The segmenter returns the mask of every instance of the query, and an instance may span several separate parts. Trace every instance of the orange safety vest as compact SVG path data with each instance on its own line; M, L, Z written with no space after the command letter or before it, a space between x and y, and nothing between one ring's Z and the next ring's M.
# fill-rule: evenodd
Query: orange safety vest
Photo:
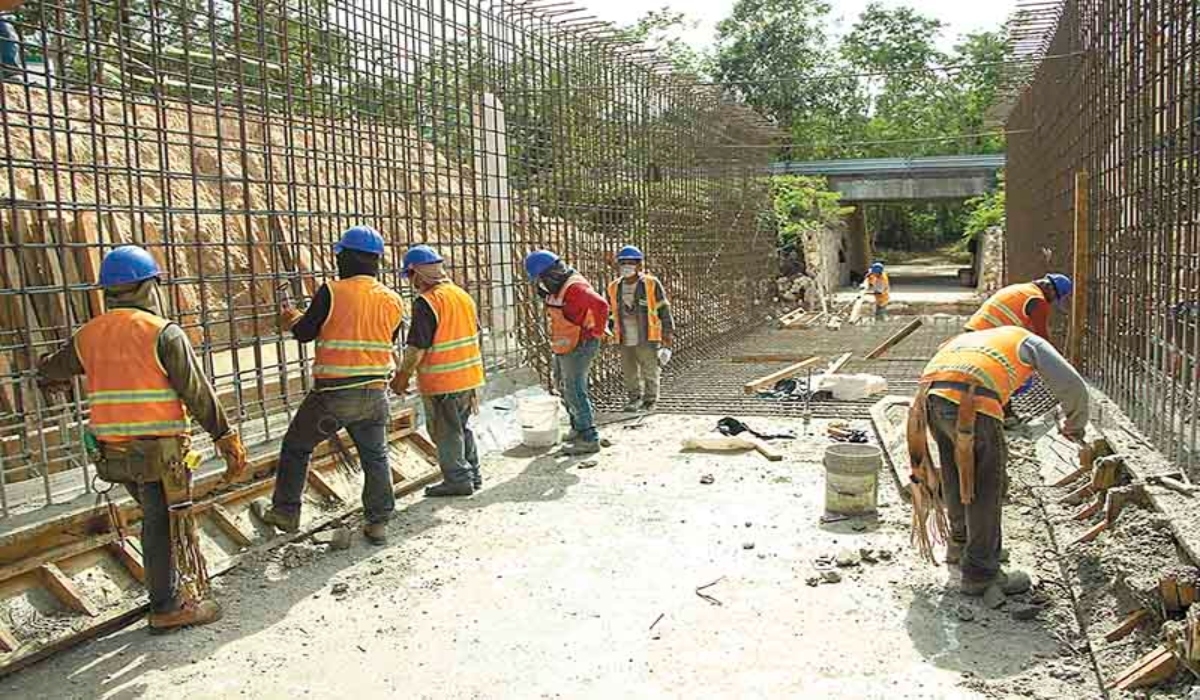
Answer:
M871 273L866 277L867 287L867 292L873 296L877 305L886 305L890 299L890 281L886 272L878 274ZM883 292L878 294L873 294L875 283L882 278L883 286Z
M1035 283L1030 282L1007 286L999 290L986 300L967 322L966 327L973 330L982 330L1005 326L1017 326L1032 329L1032 322L1026 310L1030 299L1045 300L1044 294Z
M576 273L571 275L564 283L557 293L547 297L545 301L551 324L551 349L554 354L562 355L570 353L577 347L583 335L584 330L590 330L596 327L598 321L593 318L590 310L582 325L577 325L568 320L562 310L566 293L570 287L580 284L591 287L584 277Z
M478 332L477 308L473 298L464 290L451 282L443 282L422 293L421 297L427 301L437 320L432 346L427 350L417 370L419 391L423 395L428 396L462 392L484 385L484 371Z
M90 321L74 337L75 350L84 368L90 407L89 429L99 441L111 443L127 442L138 438L183 436L189 432L189 420L185 405L173 388L157 354L158 337L170 321L140 309L118 307Z
M395 369L393 336L404 317L404 304L399 295L370 275L359 275L350 278L326 283L331 297L329 311L317 337L313 374L318 378L383 377Z
M652 342L662 342L662 324L659 314L665 302L660 300L658 292L659 286L658 280L650 275L642 274L641 279L645 288L645 298L647 309L647 341ZM613 342L621 343L623 330L621 322L621 314L619 294L622 280L618 279L608 283L607 292L612 322Z
M944 344L927 365L921 377L921 382L931 384L930 393L940 396L955 403L960 403L965 387L938 387L939 381L965 385L973 384L990 392L994 396L975 395L976 410L999 420L1004 420L1003 405L1007 404L1013 393L1033 375L1034 368L1020 359L1019 351L1023 342L1034 335L1031 331L1013 325L976 332L963 333Z

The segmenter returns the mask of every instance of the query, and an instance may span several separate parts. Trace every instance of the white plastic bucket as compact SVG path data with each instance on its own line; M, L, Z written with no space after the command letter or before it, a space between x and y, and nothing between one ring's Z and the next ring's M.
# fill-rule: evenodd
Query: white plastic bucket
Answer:
M540 396L522 399L518 406L518 417L521 423L523 444L530 447L544 447L556 445L560 436L559 416L560 412L560 401L557 397L547 396Z
M877 474L882 462L882 452L878 446L867 444L838 443L827 447L824 456L826 477L825 511L829 514L856 515L874 514L877 509L878 487Z

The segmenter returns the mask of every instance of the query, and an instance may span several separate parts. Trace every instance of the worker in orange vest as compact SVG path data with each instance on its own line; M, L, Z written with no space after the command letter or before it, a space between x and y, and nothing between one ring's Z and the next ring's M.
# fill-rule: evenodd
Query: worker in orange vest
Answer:
M478 410L478 390L485 382L476 303L468 293L452 281L444 270L444 259L433 248L418 244L407 251L403 260L403 273L418 294L413 306L412 320L400 369L393 380L392 389L398 396L406 395L411 376L415 372L429 430L437 449L443 482L424 489L428 497L469 496L483 486L476 443L468 421Z
M947 541L946 563L962 567L961 591L969 595L984 595L989 587L996 586L1008 595L1029 589L1029 576L1019 571L1001 572L1002 529L1002 502L1006 487L1007 448L1003 428L1003 404L1037 372L1063 406L1066 419L1060 431L1071 441L1082 443L1089 410L1088 391L1083 379L1050 342L1023 328L1010 326L959 335L943 345L923 370L920 389L909 414L908 434L914 514L914 537L926 557L932 559L933 542ZM933 465L925 438L931 432L936 440L940 466Z
M71 341L38 365L39 381L49 390L67 389L70 377L84 373L90 412L88 428L89 453L102 480L123 484L142 507L141 541L146 584L150 600L149 626L152 633L219 620L221 607L211 596L205 560L199 549L195 523L191 510L190 418L194 418L213 439L226 464L225 481L240 481L247 472L246 451L237 433L232 429L214 390L201 370L185 331L164 317L158 291L161 271L148 250L130 245L116 248L103 257L99 274L107 312L84 324Z
M561 382L562 395L571 418L572 432L562 453L572 455L593 454L600 451L600 436L595 424L593 405L589 393L589 378L591 364L597 353L601 339L606 333L609 308L605 299L595 291L588 281L551 251L539 249L529 254L524 261L528 278L535 284L538 295L544 299L551 328L550 346Z
M280 308L280 325L301 342L317 341L313 369L315 384L298 409L283 439L271 505L257 501L251 506L260 519L289 533L299 530L302 495L313 449L345 427L357 448L364 476L362 499L366 521L362 533L371 544L381 545L387 542L387 523L394 509L394 493L387 446L389 414L387 387L396 363L396 346L405 311L401 297L377 280L384 247L383 236L368 226L354 226L346 231L334 248L339 279L319 287L308 309L302 315L285 299Z
M882 262L876 261L870 266L868 274L863 283L863 288L867 294L871 296L874 302L874 319L878 321L887 320L887 308L890 297L890 281Z
M1030 282L1011 285L1002 288L989 297L966 323L966 330L975 331L1004 326L1016 326L1023 327L1048 340L1049 336L1048 324L1053 306L1061 308L1073 291L1073 282L1066 275L1051 273L1040 279Z
M660 281L642 270L645 255L635 246L630 245L622 248L617 255L620 277L607 285L607 298L610 311L609 328L613 340L620 348L624 381L628 401L623 409L628 412L654 409L659 396L661 367L670 361L674 326L666 293Z

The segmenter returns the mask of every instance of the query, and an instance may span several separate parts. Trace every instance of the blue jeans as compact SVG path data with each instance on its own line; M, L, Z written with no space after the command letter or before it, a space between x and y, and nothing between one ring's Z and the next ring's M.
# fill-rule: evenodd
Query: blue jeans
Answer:
M478 455L474 435L468 426L474 390L423 397L428 430L437 448L439 465L444 482L453 484L472 483L481 483Z
M350 388L318 392L312 391L307 395L292 420L283 440L276 476L273 505L278 512L290 515L299 513L311 455L317 445L335 435L344 426L358 449L364 476L362 499L367 522L387 522L395 506L392 477L388 460L387 435L389 411L385 389Z
M559 366L562 396L567 406L572 428L577 432L580 440L588 442L595 442L599 440L599 433L595 426L593 405L588 392L590 368L600 346L600 340L593 338L582 341L573 351L554 357Z

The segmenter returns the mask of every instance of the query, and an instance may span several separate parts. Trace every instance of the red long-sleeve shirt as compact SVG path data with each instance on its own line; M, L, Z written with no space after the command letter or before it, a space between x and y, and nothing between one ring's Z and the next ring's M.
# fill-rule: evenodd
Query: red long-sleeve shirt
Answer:
M1029 330L1041 337L1048 340L1050 339L1048 324L1051 311L1051 304L1044 299L1032 299L1027 302L1025 310L1029 317L1031 326Z
M567 289L563 297L563 315L570 322L583 328L583 338L599 338L605 335L609 309L608 302L589 285L579 284L574 284ZM590 310L591 316L589 322L588 315Z

